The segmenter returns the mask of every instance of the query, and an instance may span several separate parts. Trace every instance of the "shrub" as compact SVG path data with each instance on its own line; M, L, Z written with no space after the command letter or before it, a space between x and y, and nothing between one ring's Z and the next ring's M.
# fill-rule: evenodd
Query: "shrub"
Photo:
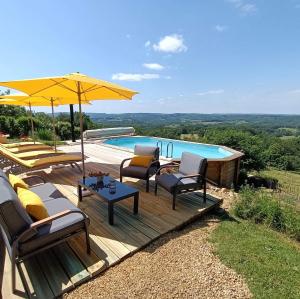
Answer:
M2 133L6 133L6 134L10 132L9 124L8 122L8 118L4 116L1 115L0 118L0 130Z
M49 130L43 129L41 129L37 131L37 137L42 140L52 140L53 138L53 132Z
M238 198L234 206L234 213L240 218L254 221L256 223L264 224L272 228L300 241L300 214L295 207L289 204L290 201L288 195L277 193L271 193L264 190L256 190L248 186L244 186L241 190Z
M17 122L20 128L20 133L24 135L28 136L31 131L31 119L28 117L26 116L22 116L17 119Z
M68 122L62 121L58 121L57 124L56 129L57 127L57 133L59 137L63 140L67 140L71 139L71 124Z

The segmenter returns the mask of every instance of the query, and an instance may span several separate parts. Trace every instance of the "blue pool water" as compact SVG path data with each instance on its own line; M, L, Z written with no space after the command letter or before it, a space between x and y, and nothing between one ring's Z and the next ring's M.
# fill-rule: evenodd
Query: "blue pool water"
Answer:
M134 149L135 145L156 146L158 141L160 146L161 146L160 142L162 142L162 150L160 155L167 156L167 146L169 142L173 142L173 154L172 158L180 158L182 153L182 152L186 151L201 155L202 157L211 158L215 158L219 159L222 158L226 158L232 155L232 152L226 150L219 146L209 145L197 143L186 142L178 140L158 138L155 137L132 136L128 137L121 137L109 139L103 142L110 145L131 149ZM169 145L169 155L170 157L171 150Z

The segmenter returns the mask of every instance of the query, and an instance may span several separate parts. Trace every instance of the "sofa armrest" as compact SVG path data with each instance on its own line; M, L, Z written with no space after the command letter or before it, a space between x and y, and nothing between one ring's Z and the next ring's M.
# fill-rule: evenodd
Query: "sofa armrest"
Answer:
M83 220L86 221L87 217L82 211L78 210L66 210L64 211L63 211L53 215L41 220L35 222L30 225L30 227L21 234L14 240L13 245L16 246L22 239L22 238L30 233L35 231L40 227L51 223L55 220L66 216L73 213L79 213L83 216Z
M171 162L163 165L157 170L156 175L160 175L161 170L167 168L175 168L179 167L180 164L175 162Z
M31 224L30 228L32 229L36 229L43 225L48 224L54 221L55 220L63 217L73 213L80 213L83 217L84 221L87 217L82 211L76 210L66 210L64 211L63 211L53 215L41 220L37 221L32 224Z

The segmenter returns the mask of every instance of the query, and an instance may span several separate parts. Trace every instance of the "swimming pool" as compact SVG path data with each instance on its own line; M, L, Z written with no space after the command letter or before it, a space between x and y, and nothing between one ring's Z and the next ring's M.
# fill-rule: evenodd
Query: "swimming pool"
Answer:
M105 140L104 143L107 144L124 148L134 149L135 145L156 146L156 145L160 146L161 150L160 155L173 158L180 158L182 153L182 152L186 151L194 153L206 158L211 159L220 159L227 158L233 155L233 153L217 145L212 145L196 143L177 140L161 138L141 136L131 136L129 137L118 137ZM171 142L173 145L173 155L171 155ZM167 156L167 147L170 142L168 154Z

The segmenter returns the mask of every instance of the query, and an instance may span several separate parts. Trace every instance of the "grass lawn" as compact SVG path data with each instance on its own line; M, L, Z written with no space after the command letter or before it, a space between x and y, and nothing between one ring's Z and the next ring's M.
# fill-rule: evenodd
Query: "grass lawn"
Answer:
M272 169L270 170L261 171L260 174L278 179L280 188L281 188L283 192L293 195L299 199L300 197L300 173L295 172L283 171Z
M224 264L233 269L244 277L251 291L255 298L300 298L300 247L298 243L289 239L281 234L274 231L262 225L258 225L247 221L240 222L225 220L216 228L211 237L211 242L214 244L216 253Z

